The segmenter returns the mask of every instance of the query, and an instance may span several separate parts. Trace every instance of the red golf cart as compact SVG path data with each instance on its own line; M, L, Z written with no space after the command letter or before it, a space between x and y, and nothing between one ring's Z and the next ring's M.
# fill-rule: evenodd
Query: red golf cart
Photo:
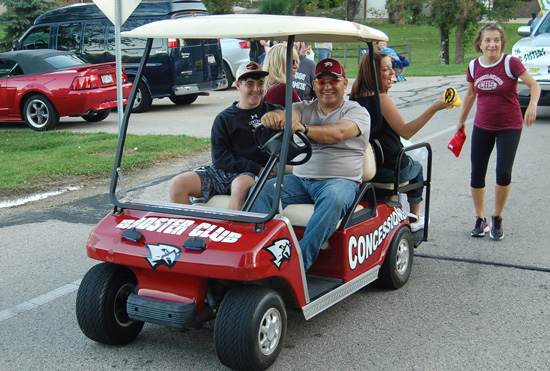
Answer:
M431 150L428 144L415 144L405 150L426 147L429 153L425 181L418 184L406 184L374 185L369 182L381 161L381 155L374 142L365 152L363 182L354 204L340 222L336 232L323 247L313 266L305 273L299 243L314 205L292 205L281 211L279 207L284 171L278 171L274 203L268 215L249 212L258 193L253 191L241 211L226 210L227 197L217 195L206 204L189 206L160 201L148 201L124 196L121 166L130 114L126 109L121 131L110 192L114 208L93 230L87 243L87 256L102 262L90 269L81 282L77 297L76 310L79 325L86 336L99 343L117 345L128 343L138 336L145 322L180 328L192 327L215 316L214 342L217 354L222 363L234 369L266 369L274 362L282 349L287 329L287 309L298 309L308 320L374 281L390 289L397 289L406 284L411 272L414 248L427 239L428 232L431 161ZM122 34L127 37L141 37L149 39L140 70L146 62L153 38L179 37L189 39L230 38L287 41L291 46L294 41L366 42L371 51L373 41L388 39L383 32L356 23L326 18L258 15L223 15L168 20L151 23ZM303 143L295 142L289 130L291 114L290 109L286 113L287 129L259 145L272 156L258 181L257 189L263 187L271 170L306 161L311 152L306 136L302 136ZM399 202L381 201L377 198L384 192L395 194L415 187L425 187L425 227L413 234L406 213ZM287 107L291 102L291 84L287 84ZM288 48L287 62L292 63L292 48ZM286 69L290 82L292 68L290 64Z

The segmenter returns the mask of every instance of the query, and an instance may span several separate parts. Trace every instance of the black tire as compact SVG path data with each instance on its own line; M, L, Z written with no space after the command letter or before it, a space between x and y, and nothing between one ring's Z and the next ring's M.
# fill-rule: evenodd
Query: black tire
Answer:
M410 277L413 262L414 250L414 246L410 229L406 227L402 227L395 236L392 241L389 249L379 273L378 282L379 285L387 289L398 289L405 285Z
M152 103L152 98L147 86L143 81L140 81L138 85L135 99L132 108L132 113L139 113L146 112L151 107Z
M191 95L176 96L172 96L169 98L174 104L179 105L187 105L191 104L197 100L198 96L198 94L189 94Z
M231 88L235 80L232 74L231 70L229 66L225 61L223 64L222 74L222 78L226 78L228 83L227 88L223 90L225 90Z
M111 111L110 109L106 109L106 110L95 112L91 114L85 115L81 117L88 122L99 122L105 120L109 115Z
M286 333L287 317L285 305L280 295L272 289L260 286L244 285L231 290L224 298L219 309L214 330L214 339L217 356L223 364L233 369L240 370L265 370L273 364L278 356L283 346Z
M39 94L36 94L29 97L24 103L22 115L27 125L32 129L38 131L47 131L53 129L59 122L59 115L56 109L49 99L44 96Z
M128 316L126 306L128 297L134 290L138 282L132 271L125 267L109 263L101 263L91 268L82 279L77 295L76 304L76 314L78 323L83 333L89 338L97 342L110 345L119 345L126 344L134 340L140 332L145 323L131 320Z

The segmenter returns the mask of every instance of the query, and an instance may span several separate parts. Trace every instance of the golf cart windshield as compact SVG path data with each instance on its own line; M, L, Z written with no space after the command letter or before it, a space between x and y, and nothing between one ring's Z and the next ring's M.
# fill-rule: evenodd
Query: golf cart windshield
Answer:
M196 39L231 38L250 40L265 39L288 42L288 45L293 45L294 41L305 42L366 42L372 51L372 42L388 40L387 36L381 31L357 23L329 18L263 15L214 15L206 17L192 17L164 20L147 24L121 34L124 37L149 39L135 81L139 81L154 38L173 38ZM136 94L134 87L124 116L110 190L111 200L116 208L159 212L196 217L204 217L262 224L270 220L277 214L284 172L278 171L273 208L268 215L237 211L223 210L158 201L148 201L132 199L125 195L119 200L116 186L122 181L120 168L130 113L129 111ZM286 126L278 159L280 164L286 163L291 135L291 109L286 111ZM287 81L292 81L292 48L287 48ZM291 107L291 95L292 83L286 85L286 107Z

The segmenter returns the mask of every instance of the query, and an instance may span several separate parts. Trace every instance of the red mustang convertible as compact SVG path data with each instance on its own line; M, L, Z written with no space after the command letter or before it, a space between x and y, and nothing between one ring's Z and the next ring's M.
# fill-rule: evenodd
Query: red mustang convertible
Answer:
M51 130L57 125L61 116L80 116L88 122L103 121L117 104L116 67L115 62L92 65L71 52L42 49L40 50L25 50L0 53L0 121L25 121L30 128L39 131ZM125 73L122 74L124 104L126 104L132 87Z

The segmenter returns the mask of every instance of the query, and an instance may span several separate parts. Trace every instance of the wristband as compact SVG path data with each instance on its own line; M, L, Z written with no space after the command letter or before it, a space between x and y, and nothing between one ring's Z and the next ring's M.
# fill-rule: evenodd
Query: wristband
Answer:
M302 123L302 126L303 124L305 131L304 129L304 134L306 137L309 131L309 126L305 124Z

